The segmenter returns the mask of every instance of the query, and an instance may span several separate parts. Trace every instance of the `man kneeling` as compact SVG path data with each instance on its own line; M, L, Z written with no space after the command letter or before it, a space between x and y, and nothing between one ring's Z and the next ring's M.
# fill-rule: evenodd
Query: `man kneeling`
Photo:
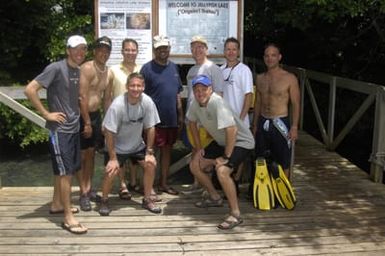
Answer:
M142 207L154 213L161 213L161 209L155 205L156 195L151 195L155 176L156 161L153 148L155 135L155 125L160 122L156 106L150 97L143 93L144 89L144 79L142 75L138 73L133 73L128 76L126 86L128 92L115 98L108 110L103 121L103 126L108 153L105 154L105 173L102 188L102 199L99 210L100 215L106 216L110 214L111 210L108 204L108 194L110 193L114 177L119 173L119 168L129 159L134 162L138 162L142 167L144 171L143 179L144 195ZM146 139L146 144L143 139L142 133Z
M250 155L254 146L254 139L250 130L230 108L228 104L220 96L213 92L211 80L207 76L201 75L194 78L192 82L193 87L194 99L191 104L187 113L187 117L193 137L195 148L194 154L190 163L190 169L192 173L202 185L209 193L209 197L203 199L194 205L201 208L222 206L223 200L215 189L207 172L214 166L220 183L227 198L230 209L230 213L218 227L221 229L230 229L242 223L235 185L231 177L231 173ZM198 128L198 123L207 130L214 140L207 147L202 148L199 137Z

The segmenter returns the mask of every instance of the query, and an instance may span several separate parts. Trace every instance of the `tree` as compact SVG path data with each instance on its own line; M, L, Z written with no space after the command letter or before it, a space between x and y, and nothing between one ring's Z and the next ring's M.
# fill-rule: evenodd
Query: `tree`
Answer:
M384 68L385 52L385 36L384 31L385 21L384 17L385 9L385 0L341 0L337 1L331 0L281 0L257 1L245 0L245 32L246 38L254 42L258 47L259 51L250 53L262 56L262 45L271 40L278 41L284 49L285 63L295 65L339 75L347 76L352 78L377 82L383 82L382 73Z
M54 60L63 56L65 52L64 46L66 38L73 33L80 33L85 34L87 38L91 39L93 35L92 15L93 11L93 0L10 0L2 2L0 10L0 53L2 57L0 59L0 79L2 82L15 80L23 83L35 75L50 61Z

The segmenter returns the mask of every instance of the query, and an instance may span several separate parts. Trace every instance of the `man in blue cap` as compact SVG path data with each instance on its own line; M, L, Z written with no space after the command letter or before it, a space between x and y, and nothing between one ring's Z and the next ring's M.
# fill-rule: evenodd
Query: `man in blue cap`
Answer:
M228 200L230 210L230 214L217 227L221 229L230 229L242 223L235 185L231 177L231 173L238 168L239 164L245 160L251 153L254 148L254 140L251 131L238 116L231 109L221 96L213 92L212 83L210 79L204 75L199 75L192 80L192 84L194 97L188 110L187 117L193 138L196 152L190 163L190 169L192 173L199 182L209 192L209 197L203 199L195 204L199 208L214 207L219 207L223 205L223 200L213 185L209 173L214 166L219 181ZM198 127L198 123L205 128L214 140L207 147L202 148L199 137Z

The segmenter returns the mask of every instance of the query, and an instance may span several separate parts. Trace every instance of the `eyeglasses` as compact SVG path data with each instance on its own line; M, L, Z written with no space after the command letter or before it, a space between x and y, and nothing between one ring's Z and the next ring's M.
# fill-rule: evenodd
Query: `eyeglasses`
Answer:
M138 113L140 113L136 116L141 116L135 119L133 119L130 115L130 111L129 104L127 98L127 94L125 95L126 105L127 115L129 123L134 123L134 124L138 123L142 123L144 118L144 111L143 107L139 102L139 109ZM134 114L133 112L132 114Z

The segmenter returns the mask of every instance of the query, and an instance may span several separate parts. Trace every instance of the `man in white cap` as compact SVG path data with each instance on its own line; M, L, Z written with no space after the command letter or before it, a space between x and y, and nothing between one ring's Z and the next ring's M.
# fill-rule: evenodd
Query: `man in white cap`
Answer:
M161 123L156 125L156 135L155 140L156 146L160 148L160 164L161 172L158 190L173 195L179 194L178 192L167 184L168 175L171 157L172 146L176 142L177 136L183 127L184 119L180 92L183 90L178 68L175 63L168 60L171 46L169 38L162 35L158 35L153 38L153 49L155 58L143 66L140 72L144 77L145 81L145 93L151 97L155 103L160 117Z
M239 164L247 158L251 154L254 147L254 139L250 130L231 109L225 100L217 94L213 92L211 79L204 75L198 75L192 82L194 97L186 114L193 137L195 154L192 157L190 164L190 169L193 175L208 192L208 197L203 197L201 201L197 202L195 206L200 208L215 207L219 207L223 205L223 200L211 181L210 174L214 167L218 178L228 202L230 210L229 215L217 227L221 229L231 229L242 223L235 185L231 176L232 172L237 170ZM212 136L213 140L208 146L203 147L200 142L198 130L198 122Z
M79 124L80 111L79 106L79 87L80 71L79 67L84 60L87 50L87 43L84 37L77 35L68 38L66 51L67 58L50 64L33 80L26 86L25 93L28 98L46 121L46 127L49 131L49 145L53 168L53 172L55 176L53 200L49 212L51 214L64 214L64 219L62 223L62 228L76 234L83 234L87 232L87 228L81 224L75 219L73 214L80 210L71 206L71 183L73 175L80 169L80 147ZM48 110L42 103L37 92L43 88L47 89L47 94Z

